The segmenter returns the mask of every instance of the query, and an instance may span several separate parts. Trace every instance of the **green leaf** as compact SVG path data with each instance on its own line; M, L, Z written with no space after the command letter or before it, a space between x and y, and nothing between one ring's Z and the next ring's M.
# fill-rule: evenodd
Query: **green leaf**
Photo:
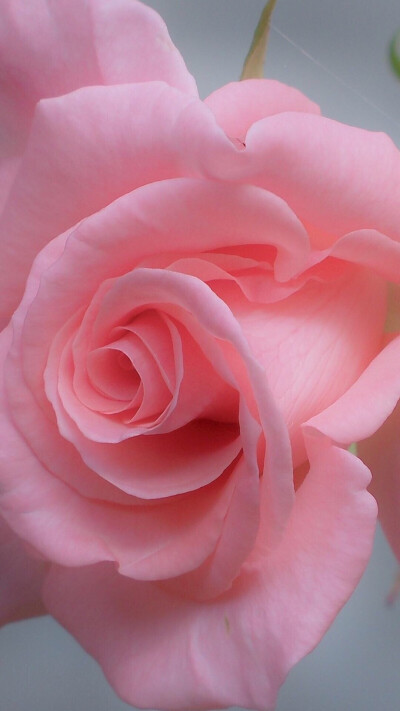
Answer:
M253 37L252 43L244 63L242 73L240 79L262 78L264 74L264 64L271 17L277 0L269 0L266 4L262 12Z
M389 52L390 54L390 59L392 67L399 78L400 76L400 29L395 35L391 43Z

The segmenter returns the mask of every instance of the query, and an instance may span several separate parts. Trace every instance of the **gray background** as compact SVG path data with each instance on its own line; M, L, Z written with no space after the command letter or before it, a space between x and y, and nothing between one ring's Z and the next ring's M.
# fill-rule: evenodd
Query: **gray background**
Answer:
M388 44L396 28L400 27L400 0L279 0L274 16L266 65L266 75L296 86L320 104L325 114L348 123L388 132L400 147L400 82L390 71L387 56ZM382 535L378 530L373 557L361 584L318 648L293 670L281 692L277 711L395 711L400 707L400 604L389 609L384 601L398 567ZM42 618L5 627L0 634L0 709L6 711L121 711L130 707L118 700L105 681L98 667L53 620ZM205 96L219 86L238 77L263 3L259 0L153 0L147 3L157 9L167 22L172 37L198 82L201 96Z

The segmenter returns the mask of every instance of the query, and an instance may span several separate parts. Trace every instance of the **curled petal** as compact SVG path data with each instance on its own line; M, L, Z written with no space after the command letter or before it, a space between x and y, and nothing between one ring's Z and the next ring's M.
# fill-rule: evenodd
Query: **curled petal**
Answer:
M384 278L395 283L400 281L400 241L396 241L385 235L375 230L358 230L342 237L329 249L329 253L334 256L347 261L367 267Z
M322 248L330 246L340 237L350 232L363 229L375 229L400 242L400 229L398 215L398 206L400 202L400 154L393 142L384 134L374 133L345 125L327 118L304 113L289 112L267 118L253 125L247 135L245 154L248 162L244 161L242 177L275 193L287 202L307 227L315 247Z
M231 138L235 138L245 142L247 132L251 125L265 117L289 111L294 111L319 114L319 107L296 89L283 84L277 81L265 79L249 79L230 83L216 90L205 99L205 103L211 110L215 116L218 123Z

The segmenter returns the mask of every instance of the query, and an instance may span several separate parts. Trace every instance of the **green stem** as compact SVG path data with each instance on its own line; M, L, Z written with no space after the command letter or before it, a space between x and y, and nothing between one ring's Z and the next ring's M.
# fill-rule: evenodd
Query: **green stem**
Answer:
M254 78L262 78L264 74L264 64L270 25L271 16L276 4L277 0L269 0L266 4L261 14L259 21L255 30L251 46L245 60L240 80Z

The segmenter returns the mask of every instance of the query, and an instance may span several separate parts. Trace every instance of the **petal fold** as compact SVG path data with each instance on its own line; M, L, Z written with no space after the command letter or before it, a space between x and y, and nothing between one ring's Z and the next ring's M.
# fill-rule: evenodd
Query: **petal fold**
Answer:
M242 81L229 83L218 89L206 98L204 102L212 111L218 123L230 137L245 142L247 131L254 123L266 117L290 111L320 114L319 107L313 102L296 89L274 80L264 79L250 79Z
M267 118L254 124L248 132L246 143L247 164L243 164L242 179L261 186L284 199L306 226L312 236L313 247L322 248L330 247L339 237L356 230L374 229L400 242L399 208L400 200L400 152L388 136L345 125L327 118L305 113L288 112Z

